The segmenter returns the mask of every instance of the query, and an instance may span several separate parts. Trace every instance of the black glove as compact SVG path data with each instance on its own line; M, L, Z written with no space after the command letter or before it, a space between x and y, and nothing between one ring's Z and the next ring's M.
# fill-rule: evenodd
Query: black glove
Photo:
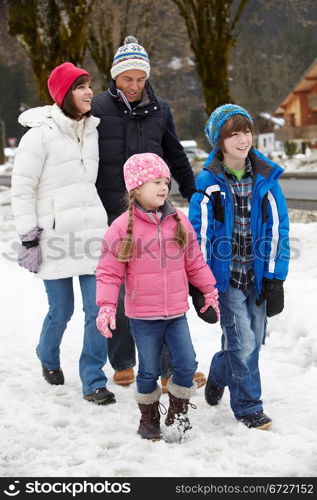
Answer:
M200 313L200 309L205 305L205 300L201 291L200 290L189 283L189 294L191 295L193 304L198 315L201 319L208 323L212 324L217 322L217 314L211 305L204 313Z
M283 280L276 279L272 279L264 278L263 280L262 291L259 297L256 302L256 305L259 306L266 300L266 315L269 317L279 314L284 308L284 299Z

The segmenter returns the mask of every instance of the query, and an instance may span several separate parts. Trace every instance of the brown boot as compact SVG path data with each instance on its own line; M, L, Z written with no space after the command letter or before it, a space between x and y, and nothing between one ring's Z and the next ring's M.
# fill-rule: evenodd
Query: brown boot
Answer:
M118 385L125 386L132 384L135 380L134 372L133 368L129 368L131 369L119 370L115 370L113 377L113 381Z
M179 386L173 383L172 380L169 380L167 385L169 400L169 406L167 416L165 420L165 424L167 427L174 426L178 431L180 440L186 432L192 428L187 414L189 404L192 408L196 408L196 406L190 403L189 400L195 389L195 385L189 388Z
M159 403L157 400L155 403L149 404L138 404L141 414L140 424L137 433L140 434L143 439L154 440L152 441L160 440L162 436L160 426L160 422Z
M154 440L152 441L160 440L162 437L160 426L159 399L161 392L158 386L156 390L149 394L136 393L136 398L141 414L140 424L137 433L140 434L143 439Z

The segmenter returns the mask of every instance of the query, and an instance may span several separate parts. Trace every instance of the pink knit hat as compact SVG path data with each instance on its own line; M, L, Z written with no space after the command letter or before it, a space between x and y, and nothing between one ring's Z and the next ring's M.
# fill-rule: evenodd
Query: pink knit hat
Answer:
M166 163L157 155L153 153L144 153L140 154L136 154L130 157L125 163L123 168L124 172L124 177L126 188L128 192L135 188L140 186L147 182L160 177L166 177L170 179L171 176L170 171Z
M73 64L69 62L65 62L58 66L53 69L50 75L47 83L49 92L53 100L61 107L65 96L68 91L77 78L84 75L91 76L88 72L81 68L77 67Z

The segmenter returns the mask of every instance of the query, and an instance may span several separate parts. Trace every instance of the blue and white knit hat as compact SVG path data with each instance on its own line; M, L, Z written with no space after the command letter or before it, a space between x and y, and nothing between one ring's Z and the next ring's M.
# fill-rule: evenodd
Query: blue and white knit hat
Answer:
M210 144L214 147L216 146L219 139L220 130L227 120L229 120L232 116L237 114L241 115L245 117L252 123L252 119L249 113L245 109L240 106L233 104L225 104L215 109L210 116L205 126L204 132Z
M124 45L120 46L116 53L114 57L112 66L111 71L111 77L114 79L121 73L125 71L131 70L135 70L145 71L147 80L149 78L150 70L149 58L147 53L143 47L138 44L138 40L133 36L127 36L124 41Z

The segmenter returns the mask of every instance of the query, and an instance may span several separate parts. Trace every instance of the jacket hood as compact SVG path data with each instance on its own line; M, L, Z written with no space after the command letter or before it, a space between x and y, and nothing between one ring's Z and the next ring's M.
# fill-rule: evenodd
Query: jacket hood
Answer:
M72 127L74 120L66 116L58 105L56 104L46 106L29 109L24 112L19 116L18 121L20 124L26 127L36 127L40 126L45 123L49 125L49 120L51 119L65 132L69 131ZM93 129L97 127L100 121L100 119L91 115L85 119L85 127L89 130Z
M35 127L39 126L44 123L47 119L51 117L52 105L47 105L45 106L28 109L18 116L18 122L25 127Z

